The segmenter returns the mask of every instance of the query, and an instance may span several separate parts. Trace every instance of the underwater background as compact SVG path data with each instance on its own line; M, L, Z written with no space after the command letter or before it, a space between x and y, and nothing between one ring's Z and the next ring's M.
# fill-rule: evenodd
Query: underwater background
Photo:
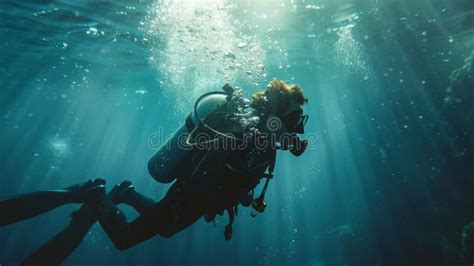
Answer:
M226 83L242 88L247 96L265 87L273 77L302 85L309 102L304 111L311 116L305 132L312 145L299 159L288 153L279 153L274 177L267 194L268 206L264 214L251 219L249 209L241 208L234 226L232 241L224 241L223 232L228 217L218 217L216 228L202 220L170 239L156 237L126 251L117 251L97 223L64 265L425 265L462 265L461 234L464 226L474 220L474 68L474 0L364 0L160 1L32 0L12 1L2 0L0 9L0 197L38 190L58 189L93 178L105 177L109 189L123 180L131 180L139 192L159 200L169 187L153 180L147 172L147 161L157 148L150 136L168 136L183 122L198 97L205 92L219 90ZM17 265L69 223L71 213L81 205L65 206L26 221L0 228L0 266ZM123 207L130 219L137 215L129 208Z

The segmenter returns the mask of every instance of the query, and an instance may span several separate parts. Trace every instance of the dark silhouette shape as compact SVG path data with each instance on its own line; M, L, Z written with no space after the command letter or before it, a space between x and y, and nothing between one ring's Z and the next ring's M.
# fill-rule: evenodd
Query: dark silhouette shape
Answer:
M166 145L158 150L148 164L150 172L155 179L165 183L174 182L161 200L156 203L152 200L138 193L128 180L114 187L107 195L105 191L105 180L101 179L92 180L60 190L36 192L21 195L0 200L0 225L6 225L30 218L65 204L72 203L83 203L82 207L71 215L71 222L60 232L24 261L23 265L59 265L74 251L84 238L90 227L98 221L118 250L125 250L156 235L168 238L186 228L202 216L208 222L227 211L230 223L225 227L224 236L226 240L230 240L233 234L232 225L237 214L239 204L254 207L253 216L264 211L266 206L264 198L269 181L273 176L277 149L288 150L296 156L301 155L308 145L307 141L302 140L295 134L303 132L308 116L303 114L302 106L306 101L299 86L289 85L282 81L274 80L269 85L267 91L254 94L252 106L259 119L252 129L243 130L236 112L245 101L237 97L234 89L226 84L223 92L208 93L199 98L192 113L178 131L187 135L186 149L177 145L178 138L170 138L175 142L168 150ZM123 203L131 206L141 215L133 221L128 222L124 214L116 205ZM211 137L205 143L214 145L201 148L198 142L191 141L202 132ZM267 179L260 195L254 200L254 189L263 177ZM251 132L249 136L244 135Z

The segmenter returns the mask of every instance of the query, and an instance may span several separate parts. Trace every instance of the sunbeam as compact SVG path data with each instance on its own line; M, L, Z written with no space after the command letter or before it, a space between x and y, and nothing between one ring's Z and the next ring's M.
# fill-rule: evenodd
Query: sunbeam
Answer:
M304 154L298 157L278 151L274 175L268 186L265 212L251 218L251 207L239 207L231 241L224 241L223 232L227 224L227 215L217 216L213 224L200 220L171 238L155 237L129 250L119 252L99 225L94 225L81 244L63 265L462 265L474 256L469 252L472 227L464 227L474 221L474 153L473 122L474 2L467 0L360 0L266 0L262 1L240 0L153 0L125 1L59 0L55 1L5 1L0 4L0 73L2 88L0 92L0 198L33 191L59 189L94 178L104 177L108 191L124 180L130 180L137 191L156 200L163 197L172 184L159 184L150 175L148 161L162 143L185 122L197 99L206 92L219 91L227 82L248 98L275 79L301 85L308 102L303 108L309 119L302 137L310 143ZM69 205L21 223L0 228L0 265L18 265L70 222L70 214L80 205ZM132 208L124 207L129 222L139 215ZM263 178L253 193L258 196L264 186Z

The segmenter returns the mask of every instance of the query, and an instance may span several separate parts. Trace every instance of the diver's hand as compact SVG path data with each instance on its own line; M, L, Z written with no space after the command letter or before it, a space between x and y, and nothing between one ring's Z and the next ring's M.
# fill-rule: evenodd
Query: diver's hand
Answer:
M308 140L304 139L302 140L298 139L298 143L294 144L291 150L290 151L293 155L297 157L303 154L306 150L308 146Z

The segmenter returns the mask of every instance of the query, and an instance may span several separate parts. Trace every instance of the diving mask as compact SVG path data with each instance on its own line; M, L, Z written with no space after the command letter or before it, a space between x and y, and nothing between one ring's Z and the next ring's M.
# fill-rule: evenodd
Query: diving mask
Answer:
M304 132L304 128L309 118L309 116L304 114L302 109L300 105L295 109L291 109L285 113L283 117L283 121L287 127L288 133L292 133L303 134Z

